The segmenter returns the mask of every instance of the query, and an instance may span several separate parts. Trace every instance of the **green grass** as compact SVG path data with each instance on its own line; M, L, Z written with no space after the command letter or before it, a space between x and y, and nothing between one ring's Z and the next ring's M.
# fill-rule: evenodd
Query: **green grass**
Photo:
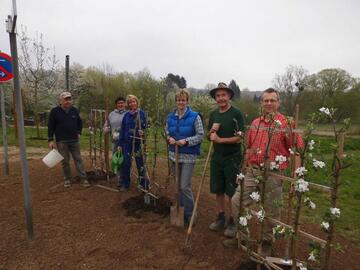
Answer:
M360 149L360 139L352 138L346 138L345 142L344 151L351 160L352 166L342 171L341 176L341 184L339 196L338 206L341 210L341 218L336 221L336 231L355 243L360 244ZM306 178L310 181L328 186L330 185L331 177L329 177L330 161L332 157L332 146L335 140L331 137L325 137L313 136L316 143L316 148L314 151L314 158L327 162L327 170L317 170L319 171L310 170L310 166L307 166L309 173ZM317 205L317 210L311 210L305 209L303 213L306 219L310 220L315 223L320 224L324 212L330 205L329 196L324 193L311 189L308 195ZM33 147L47 147L47 128L41 128L41 134L44 140L33 139L36 135L36 129L32 127L25 127L26 139L26 145ZM202 153L195 168L194 174L199 177L202 171L209 146L209 143L206 139L202 145ZM89 134L88 129L84 129L80 142L82 150L87 150L89 146ZM165 140L159 135L160 141L158 144L158 153L162 158L166 157L166 147ZM151 167L153 156L154 142L151 135L149 137L148 143L149 155L148 163ZM13 128L8 127L8 137L9 145L17 145ZM2 135L0 139L2 145Z
M336 230L350 240L360 245L360 173L360 140L352 138L345 139L344 152L347 156L348 162L352 164L350 167L346 168L341 171L341 184L338 196L338 206L341 210L341 217L336 222ZM331 175L332 153L333 149L334 139L330 137L321 137L317 136L313 138L316 142L318 151L314 151L313 157L319 160L325 161L327 165L325 169L311 169L311 164L306 166L309 171L306 180L327 186L330 186L333 179ZM304 213L305 217L315 223L320 224L324 213L330 206L330 195L314 189L312 189L305 195L309 197L315 202L317 206L316 210L310 210L305 208Z

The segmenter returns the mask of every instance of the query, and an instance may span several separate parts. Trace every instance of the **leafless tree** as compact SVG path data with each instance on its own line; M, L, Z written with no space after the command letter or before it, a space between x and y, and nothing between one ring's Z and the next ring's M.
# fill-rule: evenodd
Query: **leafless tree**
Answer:
M274 87L281 92L282 106L284 108L287 115L292 115L294 111L295 106L297 102L298 92L299 89L296 85L297 83L301 85L304 81L306 77L308 72L301 66L295 66L291 65L286 68L285 74L276 74L273 83Z
M31 105L37 130L37 137L40 137L39 120L39 112L41 106L48 106L51 104L46 104L48 100L49 95L53 90L56 84L58 75L57 72L57 61L54 48L53 51L43 45L43 35L37 33L34 38L30 38L25 27L22 27L21 32L19 35L21 51L20 61L19 62L21 70L21 76L26 94L29 99L28 101Z

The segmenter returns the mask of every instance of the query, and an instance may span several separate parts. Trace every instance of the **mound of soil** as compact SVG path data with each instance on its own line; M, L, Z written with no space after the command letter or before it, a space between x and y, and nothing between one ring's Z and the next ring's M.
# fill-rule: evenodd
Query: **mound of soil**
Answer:
M104 172L99 170L97 171L88 171L86 172L87 178L88 181L92 183L96 183L99 181L103 181L107 180L107 174ZM80 181L80 177L78 176L77 176L72 179L75 181ZM110 172L109 175L110 179L111 178L115 176L114 173Z
M170 212L170 208L172 204L172 203L169 198L163 196L156 200L152 198L150 204L146 204L144 200L144 196L145 195L141 194L140 195L133 197L130 198L126 200L122 203L122 207L126 210L126 216L129 216L137 218L141 218L143 213L146 212L152 212L160 215L163 217L169 216Z

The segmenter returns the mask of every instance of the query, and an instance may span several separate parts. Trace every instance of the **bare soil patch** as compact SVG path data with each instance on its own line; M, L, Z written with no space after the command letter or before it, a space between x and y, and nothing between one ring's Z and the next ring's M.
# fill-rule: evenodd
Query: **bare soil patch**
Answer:
M210 232L208 226L215 217L215 198L209 194L207 183L204 188L199 207L199 218L191 239L191 250L184 249L185 229L170 227L169 216L146 210L140 202L143 198L133 186L126 192L114 192L96 187L84 188L75 181L70 188L64 188L62 184L63 178L61 166L50 169L46 168L38 155L29 161L35 239L31 242L27 238L24 214L22 183L20 165L18 161L11 161L10 166L11 175L4 178L2 166L0 172L0 269L234 269L238 269L248 259L242 251L225 249L222 244L223 237L221 233ZM332 269L360 269L360 250L341 236L337 236L336 241L341 243L344 253L334 251ZM307 258L308 250L306 242L302 242L299 248L299 253L303 258ZM166 179L165 167L160 166L156 175L158 179ZM316 231L317 227L312 224L305 224L301 227L309 231ZM276 244L276 254L281 254L284 243L280 242ZM168 190L164 190L163 197L172 198ZM195 191L199 180L194 177ZM114 179L109 186L117 188ZM163 207L170 202L164 199ZM138 211L138 216L131 213Z

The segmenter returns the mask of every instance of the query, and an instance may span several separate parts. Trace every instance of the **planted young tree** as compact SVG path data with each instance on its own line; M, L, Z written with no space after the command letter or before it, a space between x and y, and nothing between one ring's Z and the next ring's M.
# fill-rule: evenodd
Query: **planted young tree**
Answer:
M48 108L50 104L49 95L52 92L57 81L57 61L55 51L51 52L49 48L45 47L43 43L43 35L36 34L34 38L30 38L27 32L26 28L22 28L20 35L19 33L20 39L21 55L19 61L21 72L21 77L23 81L24 89L28 91L27 95L28 95L34 116L37 132L37 137L40 138L39 119L39 112L41 108Z

